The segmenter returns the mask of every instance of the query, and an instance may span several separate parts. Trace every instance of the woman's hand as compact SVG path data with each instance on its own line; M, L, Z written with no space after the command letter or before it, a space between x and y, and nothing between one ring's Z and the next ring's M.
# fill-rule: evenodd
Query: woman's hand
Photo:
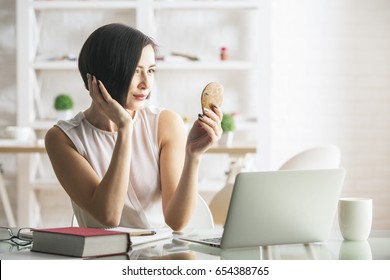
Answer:
M190 131L188 136L187 143L186 151L191 155L195 156L199 156L209 149L212 146L220 139L222 134L221 121L223 115L219 107L215 106L211 110L205 109L203 115L199 114L198 117Z
M114 99L110 95L101 81L96 79L96 77L89 74L87 74L88 80L88 84L89 92L93 102L100 112L117 125L118 129L132 122L132 118L128 111L124 108Z

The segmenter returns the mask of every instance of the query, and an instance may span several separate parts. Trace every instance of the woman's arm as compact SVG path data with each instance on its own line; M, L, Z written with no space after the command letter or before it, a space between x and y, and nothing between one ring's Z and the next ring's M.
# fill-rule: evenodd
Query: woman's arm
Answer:
M182 120L174 113L167 111L161 113L159 124L160 154L160 168L162 189L163 209L166 222L173 230L180 230L187 224L192 215L196 203L197 197L198 172L202 154L209 148L217 142L220 137L222 131L220 125L222 114L217 107L212 111L208 111L195 122L187 138L185 134Z
M93 217L106 226L118 226L123 208L129 181L130 161L131 152L130 147L130 140L133 128L131 117L113 113L119 108L117 103L109 96L104 87L101 87L102 92L100 96L92 96L93 94L98 95L96 89L91 95L95 103L98 101L101 107L111 108L111 112L104 108L106 114L112 114L117 121L118 129L118 135L109 167L104 177L100 179L87 160L79 154L71 141L58 127L54 127L49 130L45 137L45 145L54 170L59 181L72 200L80 207L90 213ZM129 114L122 108L125 111L120 114Z

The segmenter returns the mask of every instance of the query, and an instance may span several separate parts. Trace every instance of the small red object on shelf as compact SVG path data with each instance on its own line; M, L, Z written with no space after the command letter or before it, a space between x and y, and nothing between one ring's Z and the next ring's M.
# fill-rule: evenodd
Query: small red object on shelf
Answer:
M227 48L225 47L221 47L220 52L220 60L223 61L227 60Z

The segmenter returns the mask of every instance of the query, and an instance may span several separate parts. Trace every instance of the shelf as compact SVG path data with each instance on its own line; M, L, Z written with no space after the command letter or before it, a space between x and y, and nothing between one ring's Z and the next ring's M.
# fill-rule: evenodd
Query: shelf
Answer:
M168 62L157 62L158 70L248 70L253 69L257 66L254 63L242 61L226 61L206 62L199 61L195 62L178 62L174 63Z
M46 130L54 126L57 122L57 120L52 119L49 119L45 120L35 120L31 125L32 128L36 130Z
M207 153L216 154L226 154L238 156L244 156L244 155L252 153L252 154L257 152L257 148L254 146L234 146L230 147L222 146L217 146L210 148L207 152Z
M31 185L31 189L36 190L55 190L60 188L61 186L58 181L54 180L56 179L51 180L47 179L35 179L34 181L30 183Z
M134 9L138 7L140 1L36 1L31 4L35 10L49 10L72 9ZM258 9L259 5L257 1L152 1L153 8L157 10L170 9L217 9L221 10L232 9Z
M0 139L0 153L46 153L46 148L42 145L37 145L37 143L30 141L22 141L4 139Z
M47 153L43 143L39 142L40 143L32 142L22 142L14 140L15 141L9 140L0 140L0 153ZM257 152L257 148L254 146L234 146L230 147L222 146L216 146L209 149L206 153L215 154L226 154L238 156L237 155L243 156L252 153L252 154Z
M241 61L226 61L204 62L200 61L194 62L168 62L158 61L157 64L158 70L250 70L255 68L256 64L251 62ZM36 70L77 70L78 66L76 61L43 61L41 62L34 62L32 67Z
M31 125L31 127L35 130L47 130L54 126L57 122L57 120L52 119L49 119L45 120L35 120ZM236 131L241 131L256 130L258 125L256 121L238 120L237 119L236 126Z
M156 10L171 9L216 9L220 10L233 9L255 9L259 8L259 3L256 1L156 1L152 4Z
M50 61L43 61L41 62L34 62L33 64L33 68L36 70L74 70L78 69L77 61L54 61L56 62Z
M138 7L138 1L35 1L31 3L35 10L52 10L73 9L134 9Z

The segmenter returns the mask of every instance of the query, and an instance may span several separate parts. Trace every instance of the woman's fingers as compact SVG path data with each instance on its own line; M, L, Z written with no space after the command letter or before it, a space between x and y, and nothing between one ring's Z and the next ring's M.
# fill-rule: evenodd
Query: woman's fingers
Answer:
M203 115L199 115L199 120L204 123L208 125L219 139L222 133L221 122L222 114L218 108L214 108L214 110L213 111L206 109L205 108L204 113Z
M110 102L112 99L112 98L101 81L99 79L98 82L98 87L102 96L106 102Z
M87 74L88 88L90 95L92 95L92 78L90 74L89 73Z
M95 101L99 101L97 100L98 96L97 91L98 89L96 85L96 78L94 76L90 75L89 74L88 81L89 91L91 98Z
M111 97L107 91L102 83L96 79L96 77L89 74L87 74L88 82L88 86L90 95L94 102L99 103L97 104L102 105L108 102L109 98L111 98Z
M89 92L94 104L95 104L102 114L103 114L109 119L115 123L118 127L118 128L131 122L131 117L127 110L120 105L115 99L113 99L105 87L103 83L94 76L90 75L87 75Z
M220 137L221 134L220 133L216 131L216 129L205 120L204 121L204 116L203 118L199 118L200 125L210 138L213 143L217 141Z

